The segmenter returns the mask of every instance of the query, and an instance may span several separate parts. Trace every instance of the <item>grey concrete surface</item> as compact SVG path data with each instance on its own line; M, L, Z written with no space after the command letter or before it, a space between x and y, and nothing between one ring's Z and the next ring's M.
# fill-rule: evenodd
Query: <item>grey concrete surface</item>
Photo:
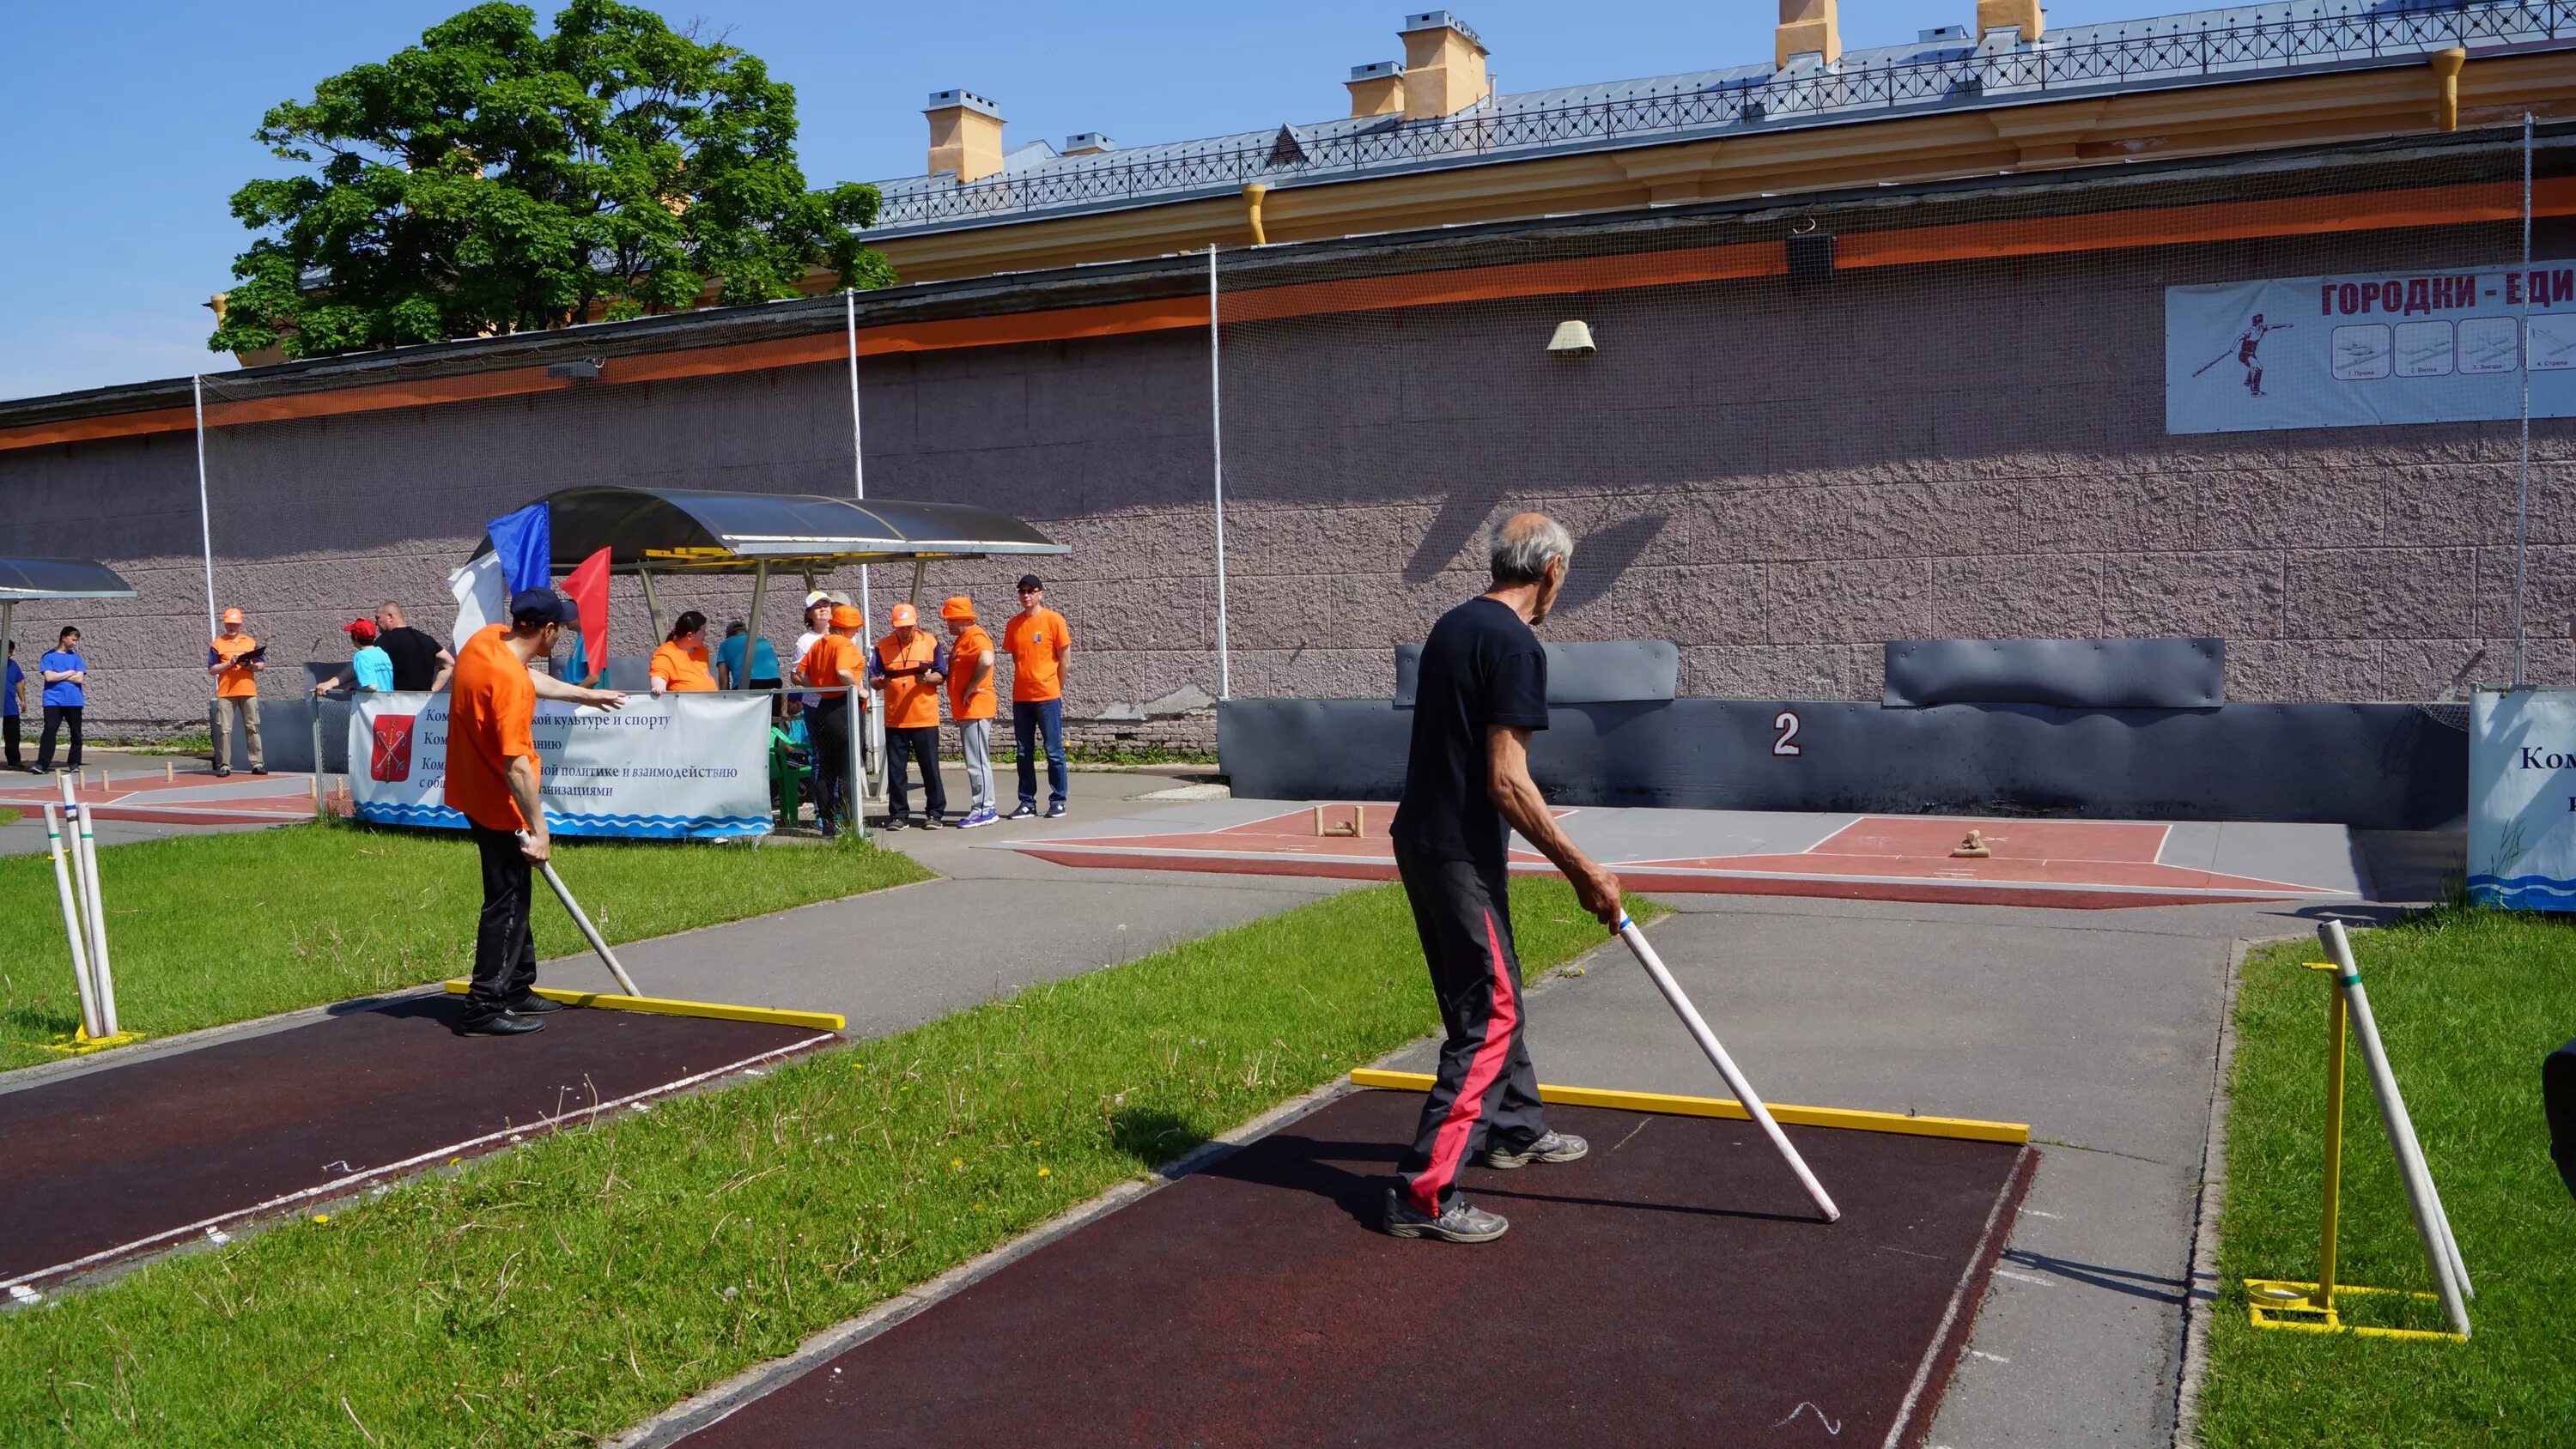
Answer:
M174 824L101 818L94 826L97 843L108 846L169 837L273 828L277 824L299 823L304 817L254 823ZM204 760L194 757L145 756L112 749L85 750L83 763L91 778L162 780L165 762L175 763L181 778L208 769ZM267 793L290 788L281 776L260 780L243 773L222 781L205 774L202 787L155 794L160 803L205 805L219 803L227 795ZM20 820L0 827L0 855L41 854L48 848L41 810L11 799L0 802L22 811ZM52 790L53 776L0 771L0 791ZM34 741L28 741L25 753L30 761L34 756ZM307 788L300 780L291 790Z
M2080 1445L2151 1446L2170 1442L2194 1221L2227 964L2235 940L2304 934L2321 910L2360 916L2369 906L2207 906L2095 912L1767 898L1674 896L1675 914L1650 928L1658 950L1753 1083L1768 1100L2029 1122L2043 1153L2040 1168L1928 1441L1956 1449ZM1622 952L1601 953L1533 998L1530 1044L1542 1082L1720 1096L1728 1092L1641 970ZM1402 1065L1428 1071L1433 1051L1421 1047Z

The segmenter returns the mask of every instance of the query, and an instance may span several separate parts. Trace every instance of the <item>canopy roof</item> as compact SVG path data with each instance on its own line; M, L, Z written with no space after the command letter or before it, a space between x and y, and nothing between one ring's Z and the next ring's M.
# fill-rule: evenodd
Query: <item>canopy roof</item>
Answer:
M96 560L47 557L0 556L0 602L18 602L27 600L134 597L137 591L114 570Z
M763 562L775 569L825 569L839 565L1013 555L1062 555L1071 552L1014 516L971 505L870 499L863 501L819 495L585 486L548 494L553 567L566 573L604 546L614 572L752 573ZM476 554L491 551L488 537Z

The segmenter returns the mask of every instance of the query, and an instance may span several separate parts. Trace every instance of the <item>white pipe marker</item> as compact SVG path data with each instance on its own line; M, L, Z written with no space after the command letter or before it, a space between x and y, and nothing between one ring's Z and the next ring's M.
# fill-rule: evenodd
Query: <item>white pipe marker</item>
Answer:
M537 863L545 879L596 952L607 966L626 995L640 997L642 993L564 883L549 860ZM530 838L526 831L518 832L518 837L523 844Z

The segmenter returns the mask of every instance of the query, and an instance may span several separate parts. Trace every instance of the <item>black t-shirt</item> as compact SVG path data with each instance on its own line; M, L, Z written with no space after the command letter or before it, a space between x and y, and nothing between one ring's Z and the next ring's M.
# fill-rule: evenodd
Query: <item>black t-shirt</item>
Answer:
M394 689L400 691L426 691L432 687L438 668L436 657L442 647L434 638L415 628L404 626L383 632L375 643L387 653L391 662Z
M1441 858L1470 861L1497 871L1504 867L1510 828L1488 794L1489 726L1547 728L1545 653L1531 629L1508 606L1481 596L1450 610L1433 627L1421 653L1405 789L1390 834L1404 846Z

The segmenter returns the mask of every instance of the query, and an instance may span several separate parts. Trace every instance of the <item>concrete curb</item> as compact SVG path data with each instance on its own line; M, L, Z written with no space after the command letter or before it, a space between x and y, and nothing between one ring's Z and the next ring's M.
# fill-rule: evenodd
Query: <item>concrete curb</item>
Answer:
M2221 994L2220 1028L2214 1062L2209 1124L2205 1139L2187 1284L2183 1295L2184 1333L2176 1390L2173 1441L2178 1449L2198 1449L2199 1399L2208 1368L2210 1328L2223 1287L2217 1269L2220 1215L2225 1185L2226 1126L2230 1102L2228 1092L2235 1041L2233 1010L2244 961L2255 942L2240 938L2231 947ZM2286 936L2269 939L2285 941L2300 938Z

